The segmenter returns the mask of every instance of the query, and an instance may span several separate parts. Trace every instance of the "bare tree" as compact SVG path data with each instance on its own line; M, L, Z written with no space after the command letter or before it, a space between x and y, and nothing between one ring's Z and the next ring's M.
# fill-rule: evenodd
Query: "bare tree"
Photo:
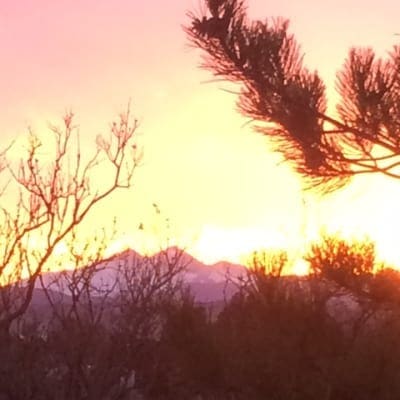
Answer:
M124 375L125 359L111 333L109 328L111 311L116 280L114 275L100 277L109 268L112 257L105 258L104 254L109 238L104 228L102 235L94 235L88 240L78 239L74 230L66 245L68 250L63 261L69 268L40 276L41 286L47 300L46 306L48 313L47 317L42 313L42 324L45 324L45 340L48 354L47 363L44 367L46 373L41 386L40 393L51 398L66 399L110 399L118 397L111 396L112 388L116 386Z
M156 379L159 372L159 360L162 355L159 350L160 340L164 327L166 315L171 306L184 302L186 291L182 275L192 258L186 258L184 250L174 247L168 247L160 250L157 254L150 256L141 256L135 253L127 253L120 257L116 266L117 270L117 279L115 303L114 311L112 315L113 321L112 330L122 348L122 353L127 361L125 372L135 370L137 374L138 386L143 393L148 393L152 391L157 383Z
M32 306L24 316L16 341L8 356L9 366L1 371L5 379L0 379L0 393L8 393L10 399L23 393L22 397L69 399L115 399L136 398L138 393L152 389L159 362L157 361L160 356L157 351L166 313L173 303L179 304L183 296L182 281L180 275L190 260L186 259L184 251L177 248L167 248L152 256L142 256L131 249L105 258L104 253L110 234L105 230L85 241L74 228L66 244L66 253L62 261L64 266L68 264L68 269L42 274L39 278L41 289L47 301L38 311ZM15 372L19 369L23 370L23 377L29 383L21 393L21 375ZM33 316L35 311L40 312L40 323L35 325ZM22 334L27 328L31 331L26 337ZM45 354L39 358L38 353Z
M54 260L54 251L58 245L73 238L77 228L86 218L91 210L118 189L130 187L133 173L139 162L140 155L134 143L137 121L132 119L129 110L120 116L119 120L111 124L109 137L98 136L93 154L89 157L81 150L78 126L74 124L72 112L65 115L62 126L50 126L50 133L42 137L30 132L25 154L17 163L5 157L1 177L7 185L2 195L0 230L0 278L2 286L0 292L0 329L5 333L9 331L12 322L22 316L29 306L38 277Z
M341 98L337 108L337 116L328 114L325 84L317 73L311 71L304 66L303 55L295 38L288 30L289 22L280 18L269 21L249 21L244 0L203 0L204 7L200 14L188 12L190 23L184 28L192 44L204 52L203 67L212 71L216 76L241 85L238 104L241 113L258 122L257 130L271 138L285 159L293 163L296 169L312 186L323 184L321 188L326 191L343 186L354 175L377 172L399 179L400 148L400 46L395 46L386 60L378 59L372 49L352 48L337 78L336 88Z

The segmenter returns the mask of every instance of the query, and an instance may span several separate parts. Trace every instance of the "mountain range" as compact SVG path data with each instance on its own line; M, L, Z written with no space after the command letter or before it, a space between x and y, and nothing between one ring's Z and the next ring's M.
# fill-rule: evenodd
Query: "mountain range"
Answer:
M141 268L144 264L149 268L171 265L175 263L180 266L184 267L179 276L187 287L188 287L196 302L201 303L213 303L231 298L237 289L233 282L226 278L229 276L234 279L246 274L246 267L242 265L232 263L225 261L220 261L211 265L204 263L182 250L176 247L170 247L151 256L144 256L134 250L130 249L114 255L106 260L100 262L91 282L94 286L101 287L107 286L111 287L117 278L118 270L119 266L124 265L124 269ZM42 274L42 280L46 286L50 287L53 292L59 290L68 279L72 277L73 271L64 271L63 273L57 272L46 272ZM35 308L42 307L47 300L40 282L38 282L31 305ZM50 284L57 281L62 282L60 286ZM68 296L63 296L63 301L68 301Z
M97 263L96 270L90 282L93 287L112 287L118 275L121 265L127 273L134 273L135 269L145 268L149 271L153 268L164 268L170 265L178 265L185 266L179 276L189 289L196 303L205 305L217 313L232 296L237 292L238 288L234 282L246 275L247 269L243 265L222 261L210 265L202 262L176 247L172 247L150 256L144 256L133 250L129 249ZM42 282L50 291L50 295L57 303L67 305L72 304L72 299L68 291L62 291L70 281L75 271L64 271L62 272L49 272L42 275ZM342 322L348 323L348 319L353 320L360 311L357 301L349 294L337 292L327 302L328 312ZM30 308L35 314L39 313L42 317L51 312L46 294L38 281L32 300ZM284 280L286 287L302 296L310 291L310 285L300 277L288 276ZM330 290L323 282L320 290ZM51 282L58 282L59 285L52 285Z

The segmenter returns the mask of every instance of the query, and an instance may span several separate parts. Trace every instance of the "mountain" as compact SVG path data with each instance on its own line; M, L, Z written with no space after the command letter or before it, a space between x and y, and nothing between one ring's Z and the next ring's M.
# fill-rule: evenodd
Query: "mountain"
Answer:
M225 301L230 299L237 291L237 287L234 282L240 277L246 275L246 268L242 265L221 261L211 265L204 263L178 248L173 247L150 256L144 256L137 252L130 249L115 255L97 265L98 269L91 281L92 287L98 288L105 287L112 288L117 278L119 267L128 274L134 274L136 270L144 267L148 271L152 268L164 268L175 263L185 267L179 276L190 290L196 302L210 308L214 313L223 308ZM333 294L326 304L328 313L333 317L345 325L354 321L361 310L357 301L352 295L346 292L341 293L337 291ZM50 294L54 302L59 305L72 304L72 299L65 288L75 272L70 270L61 272L51 272L42 274L42 280L50 290ZM302 278L287 275L281 283L293 293L300 296L307 295L311 291L310 282ZM45 293L38 282L35 290L30 309L43 318L50 312L48 301ZM322 283L319 290L330 292L330 284ZM144 279L150 279L150 275L144 275Z
M99 270L95 274L92 283L94 287L112 287L117 277L119 267L131 274L135 268L157 268L175 264L184 267L180 276L184 282L190 289L196 301L202 303L214 302L229 298L235 293L236 287L231 281L246 273L246 268L242 265L221 261L211 265L202 262L181 249L177 247L171 247L150 256L144 256L132 249L129 249L114 255L106 260L101 261ZM68 280L73 276L73 271L63 271L62 273L58 272L47 272L42 275L43 282L54 290L63 290ZM45 301L43 293L37 291L36 297ZM56 285L51 282L62 282ZM228 275L233 279L227 279ZM38 289L42 286L38 283Z

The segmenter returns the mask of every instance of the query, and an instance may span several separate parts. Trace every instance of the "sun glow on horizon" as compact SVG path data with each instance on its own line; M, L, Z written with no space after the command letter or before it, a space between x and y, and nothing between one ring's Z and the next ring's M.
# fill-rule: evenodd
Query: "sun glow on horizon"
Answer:
M308 265L301 259L307 251L310 244L318 241L322 234L334 235L349 240L357 240L370 239L375 243L376 248L377 260L386 262L396 268L400 268L400 245L396 233L396 226L400 226L400 216L393 212L396 208L396 195L392 199L389 195L385 207L380 207L380 213L372 214L372 210L378 209L382 193L395 193L391 183L382 185L382 192L376 193L375 197L369 193L361 193L355 201L344 206L339 198L334 198L324 214L318 209L303 211L313 217L305 224L298 220L293 221L293 225L278 229L274 226L267 226L227 227L209 224L204 226L196 240L180 240L176 239L162 242L159 236L141 230L131 234L124 233L108 245L105 252L106 257L132 248L142 254L154 254L164 248L175 245L182 248L194 257L207 264L212 264L221 260L244 265L254 251L285 249L292 259L291 267L293 272L298 275L305 275L308 271Z
M297 213L290 214L290 219L262 220L256 225L248 224L244 226L237 225L205 224L197 235L184 235L182 231L165 229L164 220L152 220L147 224L140 224L133 232L119 226L114 238L105 244L104 258L131 248L141 254L151 255L172 246L178 246L201 262L211 265L220 261L225 261L245 265L254 251L268 251L283 250L287 251L290 259L288 273L303 275L308 274L309 266L303 259L311 243L318 242L323 233L351 240L369 239L375 243L377 261L400 269L400 242L396 233L400 222L400 215L396 213L397 201L400 196L400 189L398 182L386 178L370 176L364 183L355 183L331 196L313 199L310 197L306 206ZM65 243L59 243L55 248L54 257L61 260L69 250ZM169 218L174 223L174 214ZM377 187L381 190L373 190Z
M210 264L220 261L227 261L235 263L243 263L248 254L264 248L285 248L290 247L290 243L283 233L275 232L271 229L253 228L245 228L225 229L217 226L207 225L203 229L197 241L192 247L193 255Z
M301 202L304 194L300 189L299 180L263 138L252 130L248 120L242 117L235 106L236 96L229 92L231 85L223 83L203 83L212 80L211 73L198 68L199 53L185 50L186 37L180 26L185 22L185 11L193 6L189 1L160 2L158 14L147 2L113 2L105 7L106 2L81 3L62 0L42 9L40 25L34 13L26 13L23 25L19 23L22 10L17 2L7 2L4 24L4 72L0 82L10 96L3 96L4 117L1 122L2 144L7 144L16 135L22 135L28 125L41 134L48 131L48 122L56 123L65 109L71 107L77 114L83 155L89 154L96 133L108 133L107 124L125 107L127 99L132 98L134 113L139 119L145 161L134 178L134 188L115 196L93 213L92 223L83 228L82 236L91 238L93 228L104 223L108 229L114 216L121 220L121 227L105 246L105 258L130 248L146 255L176 244L201 261L210 264L223 260L241 264L254 251L265 249L285 249L293 255L293 271L300 276L308 271L301 259L309 244L318 239L321 229L350 239L368 237L375 242L378 258L400 268L400 242L397 231L400 224L400 182L370 175L323 199L310 197L309 208L302 210ZM363 8L358 0L352 6L360 12L357 19L350 12L345 16L338 5L312 1L306 13L300 2L287 1L271 3L267 8L262 0L250 0L251 18L262 19L269 15L281 15L292 20L290 30L300 41L308 68L317 69L328 86L327 92L329 112L333 114L338 97L334 84L336 71L340 69L350 45L370 45L379 52L389 50L393 43L398 12L388 13L380 3ZM178 225L167 241L151 231L137 230L138 219L147 219L146 209L153 201L158 203L172 223ZM68 246L60 242L54 250L54 259L68 260ZM23 134L11 150L10 156L17 164L21 154L19 142L25 140ZM42 250L42 238L33 237L29 246ZM102 170L93 180L93 187L100 186L104 177ZM86 56L76 58L77 49ZM47 157L45 145L40 157ZM114 11L112 20L105 10ZM77 28L71 36L71 23ZM159 46L161 32L164 45ZM71 267L67 260L62 266ZM158 25L160 15L164 23Z

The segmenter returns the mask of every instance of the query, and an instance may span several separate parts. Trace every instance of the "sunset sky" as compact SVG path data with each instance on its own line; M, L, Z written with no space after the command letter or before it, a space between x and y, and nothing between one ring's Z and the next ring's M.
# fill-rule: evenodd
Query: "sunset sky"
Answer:
M173 239L186 246L192 254L207 262L223 259L239 261L241 255L260 247L288 247L300 252L307 238L314 238L321 227L346 234L368 235L377 240L379 255L400 266L400 246L396 226L400 226L400 182L376 176L367 176L354 182L346 189L322 199L310 192L302 192L299 180L277 154L270 151L266 139L254 133L250 124L236 112L235 96L222 90L230 86L222 82L209 83L213 75L199 68L200 53L189 46L181 25L187 22L186 11L200 9L200 0L143 1L139 0L20 0L1 0L0 5L0 40L2 52L0 83L0 144L7 145L12 138L23 136L30 125L35 130L45 129L47 122L58 122L65 111L72 109L76 114L84 144L89 152L98 133L106 132L110 122L131 102L131 109L140 122L138 140L144 151L143 166L138 170L132 190L120 192L96 209L92 216L90 229L99 224L108 225L115 215L118 220L117 246L128 244L141 250L166 233L154 218L152 203L157 203L165 217L169 217ZM318 69L328 86L332 110L335 103L334 82L335 72L341 67L350 46L372 46L382 56L398 41L400 6L395 0L368 1L354 0L321 1L317 0L282 0L278 1L248 0L251 18L282 16L291 19L291 30L301 43L307 65L312 69ZM145 232L137 230L142 221L145 227Z

